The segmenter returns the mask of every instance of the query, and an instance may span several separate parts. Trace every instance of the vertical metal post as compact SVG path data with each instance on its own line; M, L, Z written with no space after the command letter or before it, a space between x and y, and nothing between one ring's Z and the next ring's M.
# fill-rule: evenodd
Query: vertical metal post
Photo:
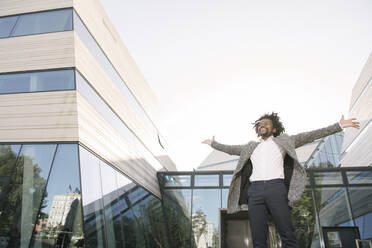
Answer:
M190 184L191 188L191 195L190 212L190 216L191 214L190 218L191 222L190 229L190 248L192 248L193 236L192 224L193 224L192 216L193 210L193 195L194 181L195 171L193 171L191 175L191 180Z
M309 172L310 180L310 185L313 198L314 209L316 218L318 225L319 238L320 242L320 246L321 248L325 248L325 244L324 239L320 222L319 214L319 210L317 207L315 193L315 181L314 177L313 172Z

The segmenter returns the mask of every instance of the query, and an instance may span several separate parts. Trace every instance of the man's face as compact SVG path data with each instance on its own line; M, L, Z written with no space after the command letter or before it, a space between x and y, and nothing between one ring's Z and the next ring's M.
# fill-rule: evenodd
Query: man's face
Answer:
M272 120L268 119L263 119L259 121L258 130L258 135L262 137L262 138L266 138L271 136L272 135L276 132L276 128L273 128L273 125Z

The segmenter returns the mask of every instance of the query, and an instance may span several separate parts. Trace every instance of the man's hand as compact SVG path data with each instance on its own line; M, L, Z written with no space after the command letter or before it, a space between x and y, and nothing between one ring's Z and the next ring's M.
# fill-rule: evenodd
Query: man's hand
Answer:
M351 118L346 120L344 119L344 115L342 115L342 117L339 123L340 123L341 127L344 128L353 127L359 129L360 125L359 127L359 122L355 121L357 119L355 118Z
M215 135L214 137L213 135L212 139L207 139L201 142L204 144L207 144L211 146L211 145L214 140Z

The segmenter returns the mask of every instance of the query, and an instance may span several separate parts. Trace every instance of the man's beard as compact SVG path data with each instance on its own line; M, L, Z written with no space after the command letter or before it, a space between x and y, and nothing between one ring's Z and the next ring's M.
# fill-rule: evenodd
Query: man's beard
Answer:
M272 134L273 136L273 132L272 131L268 131L266 128L267 132L263 133L262 134L261 132L259 136L263 138L266 138L271 136Z

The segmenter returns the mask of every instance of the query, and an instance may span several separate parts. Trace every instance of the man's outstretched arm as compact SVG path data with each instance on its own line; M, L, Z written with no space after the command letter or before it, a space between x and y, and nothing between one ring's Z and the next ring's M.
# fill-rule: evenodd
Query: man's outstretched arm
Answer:
M354 128L358 128L359 130L359 122L355 121L356 119L357 118L352 118L345 120L343 114L342 117L340 121L339 122L324 128L323 128L308 132L304 132L296 135L292 135L291 138L293 138L295 142L295 148L299 147L303 145L311 142L317 139L322 138L335 133L342 131L343 128L353 127Z
M231 155L237 155L239 156L244 146L245 145L227 145L216 142L213 135L212 139L208 139L203 141L203 142L201 143L210 145L211 147L217 150L227 153Z

